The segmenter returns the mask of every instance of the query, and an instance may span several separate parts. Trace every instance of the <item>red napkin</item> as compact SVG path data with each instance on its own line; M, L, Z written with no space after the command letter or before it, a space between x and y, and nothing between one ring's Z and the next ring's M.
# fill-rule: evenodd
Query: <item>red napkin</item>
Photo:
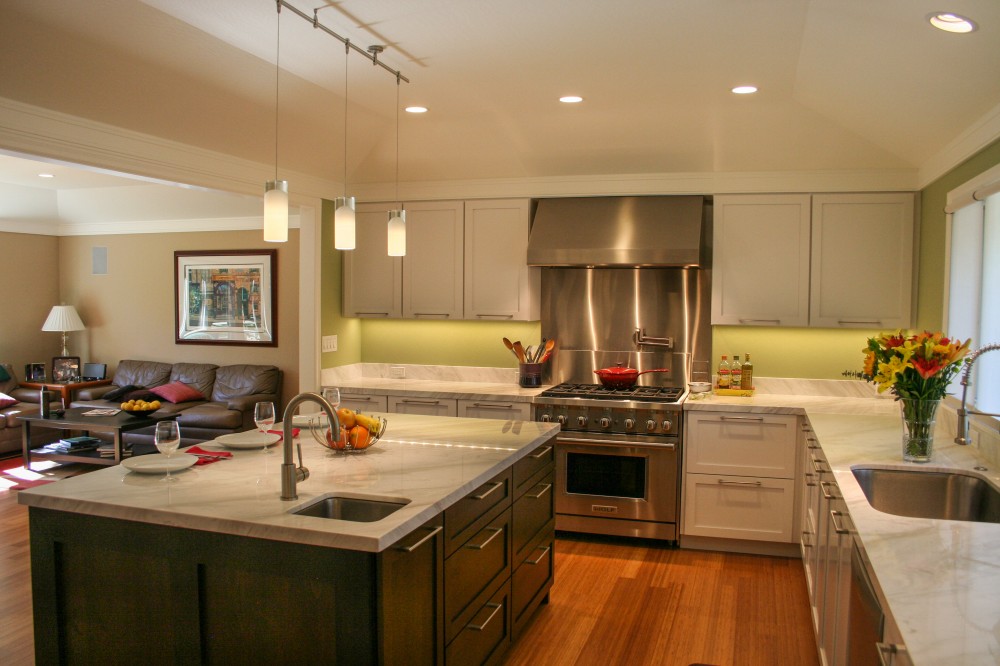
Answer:
M197 466L210 464L223 459L231 458L234 455L230 452L224 451L216 451L206 450L196 445L185 450L185 452L193 455L200 454L195 465ZM200 457L203 455L213 457Z
M269 430L268 433L271 434L275 434L279 435L279 437L283 438L283 430ZM293 439L298 436L300 432L300 428L293 428L292 433Z

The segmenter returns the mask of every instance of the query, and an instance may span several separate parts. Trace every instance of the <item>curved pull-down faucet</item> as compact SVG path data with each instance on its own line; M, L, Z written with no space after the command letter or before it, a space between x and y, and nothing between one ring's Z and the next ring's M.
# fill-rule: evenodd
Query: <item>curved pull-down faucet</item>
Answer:
M979 356L987 352L1000 350L1000 343L992 343L982 347L968 355L965 360L965 365L961 379L962 391L961 405L957 411L957 435L954 441L958 444L965 445L971 443L968 434L968 423L967 418L969 414L975 414L987 416L1000 416L1000 414L995 414L966 409L967 393L972 367Z
M281 499L288 501L297 499L297 482L306 480L309 476L309 470L303 466L302 460L301 443L297 444L298 450L298 468L293 461L292 443L293 417L298 406L304 402L314 402L320 405L327 416L329 425L332 433L338 433L340 429L339 419L333 406L320 395L315 393L305 392L297 395L291 399L286 407L282 418L283 426L283 448L284 458L281 468Z

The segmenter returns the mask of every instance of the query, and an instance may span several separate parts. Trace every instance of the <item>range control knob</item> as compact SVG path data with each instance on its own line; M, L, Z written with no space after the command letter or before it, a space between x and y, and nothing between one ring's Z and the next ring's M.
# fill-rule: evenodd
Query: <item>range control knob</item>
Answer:
M634 420L630 418L626 418L624 422L624 426L626 430L631 430L634 428L635 424Z
M672 426L672 422L668 419L665 419L662 423L662 428L664 432L669 432Z
M562 426L566 425L567 419L568 418L564 415L558 415L557 418L557 422Z
M587 419L588 420L586 416L581 416L577 417L577 422L579 427L582 428L586 427L587 423Z
M652 432L656 430L656 422L651 419L646 421L646 427L647 431Z
M549 414L542 414L540 418L540 421L546 423L551 421L551 415Z
M599 422L601 427L604 428L609 428L611 424L611 422L610 418L606 417L602 417Z

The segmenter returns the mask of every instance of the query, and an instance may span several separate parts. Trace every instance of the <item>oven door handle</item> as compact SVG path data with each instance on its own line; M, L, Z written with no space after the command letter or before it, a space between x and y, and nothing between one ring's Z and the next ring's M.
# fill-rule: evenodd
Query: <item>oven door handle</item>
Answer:
M642 442L619 440L571 438L559 436L556 440L561 443L570 443L588 445L603 446L607 445L637 447L648 447L676 449L676 442Z

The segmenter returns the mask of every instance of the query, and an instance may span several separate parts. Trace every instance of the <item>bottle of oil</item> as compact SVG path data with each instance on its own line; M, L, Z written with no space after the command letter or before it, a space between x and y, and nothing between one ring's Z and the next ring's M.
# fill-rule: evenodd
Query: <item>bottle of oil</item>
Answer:
M741 389L741 383L742 367L739 355L734 355L734 359L731 365L730 372L730 380L731 388L736 389Z
M717 373L718 375L718 389L728 389L731 385L731 370L727 355L722 355L722 358L719 364Z
M753 388L753 366L750 360L749 353L747 353L741 368L741 384L740 388L744 390L749 390Z

